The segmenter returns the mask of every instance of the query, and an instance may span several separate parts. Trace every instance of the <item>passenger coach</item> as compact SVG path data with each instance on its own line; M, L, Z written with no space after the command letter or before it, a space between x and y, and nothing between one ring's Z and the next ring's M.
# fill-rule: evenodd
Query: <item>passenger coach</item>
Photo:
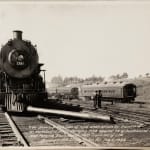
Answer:
M86 85L82 86L80 93L80 97L89 98L87 99L92 99L95 94L95 91L97 91L101 90L102 94L102 100L118 100L122 102L129 102L134 101L134 100L136 96L136 85L132 83L122 82L118 82L116 83L106 83L100 84Z

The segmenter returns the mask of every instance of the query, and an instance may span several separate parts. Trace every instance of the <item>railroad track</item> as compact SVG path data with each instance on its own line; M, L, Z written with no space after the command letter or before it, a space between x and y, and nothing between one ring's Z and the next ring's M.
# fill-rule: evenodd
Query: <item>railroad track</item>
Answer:
M129 113L132 113L132 114L134 113L134 114L137 114L138 113L138 115L141 115L141 116L149 116L150 115L150 111L148 112L148 111L144 111L144 110L138 110L137 112L136 110L132 110L132 109L131 110L128 110L124 108L121 108L115 105L108 105L106 107L110 109L114 109L114 110L116 109L116 110L119 110L119 111L125 111ZM133 107L134 107L134 103L133 103ZM135 111L136 111L136 112Z
M111 146L137 146L144 143L146 141L149 141L149 127L144 125L149 125L149 114L143 114L139 113L139 117L134 111L133 113L129 111L116 108L112 107L114 108L100 109L93 111L98 114L111 115L118 121L114 124L103 122L94 122L82 120L66 119L54 116L28 115L25 116L21 115L20 116L14 115L10 115L6 113L0 113L0 117L2 128L0 128L0 135L8 135L6 136L1 136L1 146L60 146L67 146L88 147ZM146 137L145 141L145 137L139 139L138 136L142 136L143 132ZM91 109L85 109L84 112L88 112L92 113ZM133 131L141 131L136 133L136 136L134 136ZM141 129L141 125L145 127ZM141 140L141 141L137 143L135 142Z
M122 108L118 108L117 106L113 105L105 105L103 106L102 104L102 108L95 111L95 112L103 114L111 115L116 121L133 122L137 123L135 124L140 124L144 126L145 125L150 125L150 112L145 112L140 110L135 112L136 111L131 110L127 110ZM85 102L83 103L82 101L81 106L86 110L91 111L91 110L93 106L93 102L91 101L87 101L89 102ZM75 104L79 102L75 101ZM70 103L69 101L68 103ZM134 107L134 104L133 105Z
M80 143L84 143L87 147L95 147L106 146L107 142L108 142L106 137L102 137L107 135L109 131L107 133L108 128L111 129L110 133L108 134L113 134L112 133L114 127L114 125L110 123L97 122L93 122L82 120L79 119L79 120L59 118L59 119L55 117L53 118L52 118L48 116L38 116L45 122L51 125L72 137L72 138ZM106 124L106 128L104 127ZM114 134L118 135L115 133L113 133Z
M58 124L58 120L63 120L57 116L54 120L44 116L28 115L25 116L21 115L18 116L14 115L9 115L8 113L0 112L0 142L1 146L21 146L25 147L40 146L67 146L94 147L98 147L99 145L92 141L86 138L81 135L71 131L65 127L61 125L60 126L60 121Z
M105 129L100 127L102 126L103 128L106 123L112 130L113 132L113 126L110 125L113 125L109 123L95 122L86 122L85 120L81 120L63 119L58 117L52 116L40 116L32 115L22 116L10 115L6 113L3 113L3 118L4 116L5 121L11 130L11 132L16 141L15 142L11 139L12 142L8 145L8 141L7 140L7 144L3 142L3 146L34 146L70 146L91 147L97 147L101 146L102 143L105 147L105 143L109 142L105 138L103 142L102 137L105 136L105 132L107 132L107 127L106 127L104 132L103 129ZM4 132L3 128L1 132ZM8 133L8 129L7 127L7 131Z
M91 147L95 147L99 146L99 145L82 136L71 131L65 127L54 121L53 120L43 116L12 116L12 117L16 124L19 129L26 140L28 144L28 146L72 146ZM58 116L56 120L61 120Z
M121 109L117 107L113 106L111 106L102 108L104 110L115 118L119 120L130 121L140 124L143 126L148 125L150 125L150 119L149 114L147 114L139 112L135 112L123 109Z
M10 116L7 112L3 113L5 112L0 111L0 146L21 146L25 145L26 147L26 144L25 144L23 139L20 133L16 127Z
M107 123L101 122L93 122L80 120L76 120L64 119L64 121L61 121L61 119L55 118L50 118L47 116L46 115L46 120L54 122L57 124L61 125L61 127L65 127L66 129L70 131L74 134L76 134L83 138L87 139L87 140L97 144L97 145L102 146L128 146L133 144L139 139L136 139L138 136L134 139L134 137L132 142L130 138L127 137L132 137L133 135L132 131L135 129L135 130L139 130L140 128L141 127L137 126L131 122L125 122L123 121L116 124ZM140 134L142 133L137 133ZM148 132L147 134L149 134ZM140 145L140 142L139 143Z
M145 140L145 139L140 138L142 140L140 144L139 138L138 136L134 136L134 138L127 138L129 137L133 137L132 131L134 127L133 123L125 122L123 121L116 124L114 124L103 122L94 122L82 120L69 119L61 118L57 116L39 115L30 115L22 116L24 115L19 116L13 115L8 117L4 113L4 115L7 120L5 120L5 122L9 122L9 124L15 123L15 127L14 127L13 131L16 130L20 133L17 133L16 135L16 131L15 132L13 137L15 137L17 145L14 144L15 142L13 142L13 146L19 145L20 146L59 146L88 147L111 146L129 146L129 145L133 146L137 146L146 141ZM141 132L140 133L136 133L140 136L142 135ZM6 143L2 146L9 146ZM7 118L11 118L10 122ZM139 140L139 143L134 143ZM137 127L135 126L135 128L139 128ZM129 132L127 131L131 131L131 133ZM9 128L12 129L12 127ZM18 135L19 134L19 136L15 136ZM132 139L133 141L130 140Z

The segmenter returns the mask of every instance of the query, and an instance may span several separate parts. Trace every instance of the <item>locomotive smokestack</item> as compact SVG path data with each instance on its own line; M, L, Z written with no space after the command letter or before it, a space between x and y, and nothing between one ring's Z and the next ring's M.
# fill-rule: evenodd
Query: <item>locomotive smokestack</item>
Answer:
M13 39L15 39L22 40L22 31L18 30L14 30L16 31L13 31Z

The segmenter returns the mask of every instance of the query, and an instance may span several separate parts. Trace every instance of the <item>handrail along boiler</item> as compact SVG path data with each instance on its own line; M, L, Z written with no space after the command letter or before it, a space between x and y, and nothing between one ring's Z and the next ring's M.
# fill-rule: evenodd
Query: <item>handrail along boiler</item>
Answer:
M22 31L13 31L13 39L11 39L3 46L2 47L0 53L0 104L8 110L6 111L16 111L23 112L26 108L27 105L37 106L39 104L46 99L47 99L47 94L45 86L45 71L43 71L44 73L44 77L43 77L39 74L42 72L41 67L43 64L39 63L39 57L36 48L36 46L33 46L30 41L24 40L22 38Z

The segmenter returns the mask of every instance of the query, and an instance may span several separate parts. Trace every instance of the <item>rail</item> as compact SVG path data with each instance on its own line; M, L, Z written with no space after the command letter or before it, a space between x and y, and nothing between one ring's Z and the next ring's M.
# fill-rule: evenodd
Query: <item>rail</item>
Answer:
M9 114L6 112L5 111L5 115L10 125L18 140L18 142L19 140L21 144L22 143L24 147L28 147L29 145L22 135L21 133L14 122L11 118Z
M86 146L95 147L99 147L99 145L81 136L71 131L59 124L51 120L46 118L46 117L39 115L38 118L44 120L44 122L52 126L62 132L66 134L70 137L74 139L76 141L80 143L78 144L85 144Z

